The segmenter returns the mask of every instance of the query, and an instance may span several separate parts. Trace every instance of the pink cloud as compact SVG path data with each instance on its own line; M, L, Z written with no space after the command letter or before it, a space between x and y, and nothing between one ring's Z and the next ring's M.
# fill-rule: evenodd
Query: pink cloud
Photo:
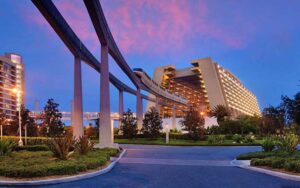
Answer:
M231 48L243 48L247 43L247 35L243 30L251 28L237 17L234 26L220 25L214 21L214 12L210 12L210 8L204 0L197 1L175 0L162 1L160 0L127 0L111 2L113 1L101 1L107 20L116 42L123 53L128 54L138 53L139 54L162 54L169 53L173 54L179 52L187 46L189 46L194 39L202 38L208 40L216 41ZM99 43L86 9L83 2L78 0L65 0L63 1L53 1L56 5L69 24L84 43L93 51L98 50ZM33 16L29 18L38 24L43 26L48 23L40 16Z

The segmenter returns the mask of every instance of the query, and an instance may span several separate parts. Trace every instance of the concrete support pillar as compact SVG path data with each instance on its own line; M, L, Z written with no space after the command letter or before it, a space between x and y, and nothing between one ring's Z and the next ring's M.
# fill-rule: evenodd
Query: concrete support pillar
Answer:
M73 109L72 119L73 135L75 139L76 139L82 136L83 136L84 132L83 127L83 116L82 97L82 85L81 66L81 61L79 57L75 57L74 66L74 97L73 102L74 100Z
M174 106L172 109L172 129L176 129L176 109Z
M120 130L121 126L121 120L124 110L123 94L123 91L119 90L119 125L118 127Z
M101 72L100 77L101 81L100 86L100 108L99 135L99 139L100 147L113 147L114 143L113 136L113 128L111 123L110 110L110 102L109 81L109 74L108 53L108 47L107 45L105 46L101 46Z
M160 113L160 107L159 103L159 99L156 95L155 107L157 112Z
M136 105L136 110L137 124L138 130L141 130L142 126L143 115L143 111L142 100L140 88L139 89L138 87L136 96L137 100Z

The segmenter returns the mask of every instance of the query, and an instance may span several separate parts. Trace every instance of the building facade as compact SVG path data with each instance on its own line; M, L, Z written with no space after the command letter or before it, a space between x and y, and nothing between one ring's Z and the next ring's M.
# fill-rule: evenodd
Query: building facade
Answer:
M15 116L19 106L24 103L25 79L25 73L24 69L25 69L24 65L22 61L22 57L19 55L11 53L7 53L0 57L0 111L6 115L6 118L11 119Z
M153 80L161 86L171 92L188 99L188 106L176 105L178 104L171 104L167 106L161 106L160 113L163 117L171 117L175 107L176 110L176 117L182 117L183 113L189 106L193 106L194 108L199 109L199 113L205 116L211 110L218 105L223 105L230 109L234 118L240 115L260 115L259 105L255 95L244 86L239 80L239 79L216 63L210 58L204 58L191 61L192 66L188 68L178 69L175 66L171 65L160 67L154 71ZM152 106L151 102L149 102L148 107ZM173 105L174 109L167 107Z

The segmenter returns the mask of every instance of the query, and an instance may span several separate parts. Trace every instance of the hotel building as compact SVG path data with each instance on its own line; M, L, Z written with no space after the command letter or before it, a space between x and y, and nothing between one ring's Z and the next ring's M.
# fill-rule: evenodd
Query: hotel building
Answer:
M12 119L15 115L19 106L24 103L24 87L25 85L24 80L25 82L24 75L24 65L22 62L22 57L16 54L11 53L7 53L2 56L0 56L0 111L5 114L7 119ZM14 90L19 92L17 93L13 92Z
M233 117L236 117L243 114L252 116L256 114L260 114L259 106L255 95L244 86L239 79L216 63L210 58L204 58L191 61L191 67L177 70L175 66L171 65L160 67L155 69L153 77L153 80L166 90L188 99L188 106L192 106L197 109L199 109L199 113L203 114L204 116L217 105L223 105L230 109ZM176 117L182 117L183 113L189 107L176 104L171 104L169 105L160 107L160 114L164 117L170 117L174 116L174 109L170 108L169 106L174 106L176 110ZM155 105L149 101L148 107ZM167 104L167 101L163 102Z

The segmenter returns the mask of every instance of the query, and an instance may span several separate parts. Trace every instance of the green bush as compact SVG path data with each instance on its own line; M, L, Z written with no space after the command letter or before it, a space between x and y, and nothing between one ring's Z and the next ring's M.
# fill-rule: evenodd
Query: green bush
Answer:
M225 135L210 135L207 140L209 144L221 144L225 142Z
M46 145L29 145L25 146L16 146L14 150L16 151L20 151L24 150L29 151L49 151L49 147Z
M103 148L102 151L103 151L109 155L110 156L116 156L119 152L119 150L115 148Z
M273 159L272 157L270 157L261 159L255 158L251 159L250 165L251 164L253 166L269 166L271 167Z
M295 153L297 149L297 145L299 144L299 137L297 135L293 134L288 134L278 137L278 147L280 151L290 153L288 154L293 154Z
M268 137L262 141L261 145L265 153L266 152L270 152L274 150L276 145L276 141L272 138L270 137Z
M298 173L300 172L300 161L294 160L289 160L285 162L284 165L284 169L290 171Z
M274 158L271 163L271 167L274 168L283 168L284 167L285 159L283 158Z
M85 155L86 154L91 150L93 149L94 145L94 143L89 140L87 136L83 136L79 138L75 145L76 149L76 151L78 151L81 155Z
M0 156L2 156L9 155L12 151L16 144L15 143L15 142L8 140L1 140L0 143Z
M251 133L247 135L246 135L244 139L244 142L247 143L254 143L255 139L255 136Z
M234 134L232 138L234 142L238 143L242 143L243 139L243 137L242 136L238 134Z
M243 154L242 154L237 157L238 160L249 160L255 158L261 159L273 156L275 155L274 152L251 152Z

